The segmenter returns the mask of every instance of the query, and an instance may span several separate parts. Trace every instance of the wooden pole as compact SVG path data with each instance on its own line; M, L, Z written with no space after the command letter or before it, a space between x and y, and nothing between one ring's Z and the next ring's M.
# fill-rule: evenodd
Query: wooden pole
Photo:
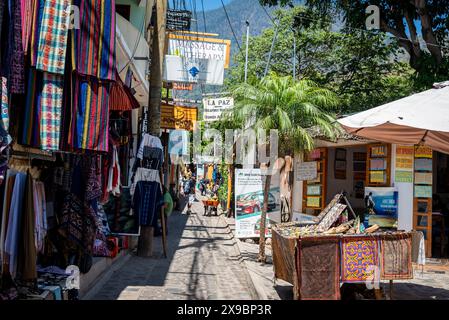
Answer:
M162 82L163 64L165 51L166 31L165 33L166 20L167 0L147 0L146 15L146 21L147 39L150 49L149 56L151 56L150 77L150 86L148 110L149 132L153 135L159 137L160 131L161 113L160 113L162 94ZM145 257L151 257L152 253L152 244L154 231L152 226L141 226L141 234L139 238L138 251L138 256ZM152 13L153 3L156 7L155 16L155 23L152 36L149 31Z

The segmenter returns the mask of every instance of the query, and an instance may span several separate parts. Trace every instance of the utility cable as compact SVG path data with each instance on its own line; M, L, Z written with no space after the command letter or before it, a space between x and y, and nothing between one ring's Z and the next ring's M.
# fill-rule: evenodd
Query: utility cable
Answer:
M228 13L224 4L223 0L221 0L222 6L224 10L227 20L233 34L234 40L235 40L238 47L241 52L241 47L236 35L232 26Z

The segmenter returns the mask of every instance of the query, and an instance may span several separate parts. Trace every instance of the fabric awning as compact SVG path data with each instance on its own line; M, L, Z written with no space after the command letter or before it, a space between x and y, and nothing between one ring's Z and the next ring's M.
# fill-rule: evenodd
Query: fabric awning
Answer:
M435 84L432 89L359 113L337 120L348 133L369 139L385 142L410 145L424 144L437 151L449 154L449 82Z

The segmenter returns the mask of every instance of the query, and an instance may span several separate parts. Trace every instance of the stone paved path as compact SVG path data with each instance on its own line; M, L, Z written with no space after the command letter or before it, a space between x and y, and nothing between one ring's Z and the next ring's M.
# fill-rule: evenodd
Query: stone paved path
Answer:
M111 277L95 295L93 299L109 300L116 299L120 300L185 299L230 299L245 300L257 298L247 272L239 258L239 253L232 233L229 229L224 220L214 216L208 217L203 216L203 208L201 202L195 202L192 208L193 212L190 216L176 211L168 219L168 259L162 257L161 237L155 238L153 249L156 258L141 258L133 255L121 268L114 272Z

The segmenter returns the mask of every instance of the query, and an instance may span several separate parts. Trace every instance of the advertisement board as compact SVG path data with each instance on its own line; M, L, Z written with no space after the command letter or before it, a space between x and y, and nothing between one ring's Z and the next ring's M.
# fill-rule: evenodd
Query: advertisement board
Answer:
M373 206L373 213L365 215L365 219L368 223L368 225L372 225L376 224L383 228L397 228L398 214L398 192L396 188L390 187L365 187L365 196L369 196L372 202Z
M252 238L260 236L260 227L261 215L264 202L263 190L264 184L264 177L261 173L261 169L236 169L235 174L235 201L236 223L236 238ZM271 238L271 229L274 224L281 222L280 201L280 179L279 174L271 176L271 184L268 196L268 208L266 226L266 236Z
M196 83L214 85L223 85L224 73L224 61L213 59L182 57L174 55L165 55L165 64L163 80L167 82L179 82Z

